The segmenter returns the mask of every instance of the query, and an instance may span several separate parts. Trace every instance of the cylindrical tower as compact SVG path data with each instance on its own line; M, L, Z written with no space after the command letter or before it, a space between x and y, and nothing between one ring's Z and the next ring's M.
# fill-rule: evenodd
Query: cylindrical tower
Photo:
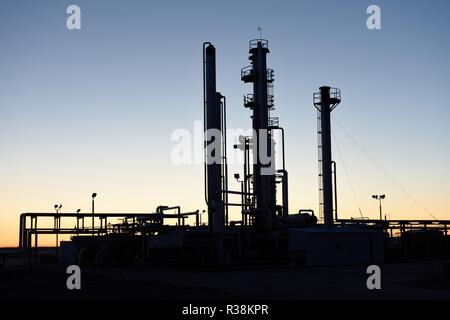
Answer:
M333 193L332 170L331 136L331 125L330 120L331 112L338 106L341 101L341 93L339 89L324 86L320 88L320 92L313 94L313 102L318 111L318 123L319 145L319 182L320 204L320 212L323 217L325 225L329 226L333 226Z
M203 47L204 65L204 111L205 133L204 132L206 177L205 178L206 190L205 194L208 207L208 223L209 227L212 232L222 232L224 227L224 207L222 191L222 130L221 105L221 94L216 91L216 54L215 47L210 43L204 43Z
M241 80L247 83L253 83L253 94L247 95L244 99L244 105L253 111L252 118L253 136L252 140L253 152L253 191L256 202L256 224L263 225L266 230L271 229L272 219L272 215L275 211L276 201L275 176L275 165L274 156L273 139L269 123L270 121L269 111L273 108L273 96L267 92L273 81L273 71L267 69L268 41L263 39L250 40L249 50L251 65L241 70Z

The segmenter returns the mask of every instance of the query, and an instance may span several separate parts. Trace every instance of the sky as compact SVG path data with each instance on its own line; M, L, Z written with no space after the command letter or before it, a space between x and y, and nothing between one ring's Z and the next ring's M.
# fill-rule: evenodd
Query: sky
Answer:
M90 193L97 192L97 212L153 212L158 205L180 205L185 212L205 208L203 190L203 166L199 163L176 165L170 157L176 143L170 139L176 129L194 130L195 121L202 121L202 42L211 41L217 49L217 89L228 98L228 128L250 129L250 113L242 105L242 96L252 89L240 81L240 69L248 64L248 41L258 37L257 27L261 25L264 38L269 40L268 66L275 70L275 114L286 131L286 165L289 172L289 203L292 214L303 208L318 210L317 145L316 111L312 103L312 95L322 84L342 89L342 103L333 113L333 155L338 171L339 214L341 218L361 217L378 218L378 203L371 198L372 194L386 194L382 209L392 219L450 219L450 128L450 79L450 3L446 1L403 0L243 1L164 1L0 0L0 246L17 246L19 214L23 212L52 212L55 203L64 205L61 212L90 211ZM66 8L73 3L81 7L81 30L68 30ZM368 30L366 8L372 4L381 7L381 30ZM231 177L240 167L230 166L230 188L240 189ZM234 152L230 141L229 154ZM231 217L240 218L237 211Z

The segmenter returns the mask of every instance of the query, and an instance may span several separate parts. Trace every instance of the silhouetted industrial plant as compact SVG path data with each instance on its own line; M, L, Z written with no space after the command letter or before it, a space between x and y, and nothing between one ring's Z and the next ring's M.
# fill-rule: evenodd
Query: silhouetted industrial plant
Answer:
M89 262L101 264L136 263L223 267L228 265L265 264L318 266L336 265L381 264L387 261L400 261L449 256L450 244L447 229L450 221L395 221L384 219L381 213L381 195L376 198L380 203L380 220L339 219L336 165L332 158L330 113L342 102L340 89L323 86L313 96L312 105L317 109L318 119L319 177L320 209L317 215L312 209L301 209L292 214L288 206L289 187L285 156L284 129L273 113L275 107L273 91L275 78L274 71L266 66L270 43L262 38L249 41L249 65L241 70L241 81L252 86L252 92L244 96L243 106L251 111L253 136L241 136L234 149L242 152L244 161L241 173L233 175L241 185L241 190L230 190L228 186L226 99L216 88L216 49L212 43L203 43L204 131L204 169L205 197L207 208L208 224L201 223L201 211L185 212L178 206L158 206L153 213L96 213L94 207L96 194L92 194L92 212L61 213L57 204L55 213L23 213L20 217L20 247L28 256L30 264L39 262L39 235L56 235L57 258L64 262ZM275 134L278 130L281 138L281 164L275 163ZM229 210L232 206L240 208L241 219L235 222L230 219ZM58 235L71 235L71 241L58 242ZM54 225L44 225L41 221L50 218ZM195 225L187 225L188 217L195 218ZM240 201L231 202L229 198L240 198ZM280 187L281 199L276 198ZM216 136L209 132L220 132Z

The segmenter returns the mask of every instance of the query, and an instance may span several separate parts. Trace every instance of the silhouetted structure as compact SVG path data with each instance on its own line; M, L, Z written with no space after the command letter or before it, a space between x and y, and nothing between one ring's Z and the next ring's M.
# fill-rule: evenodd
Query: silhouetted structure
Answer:
M249 50L251 65L241 70L241 78L244 83L253 83L253 94L248 94L244 99L244 106L252 110L252 121L253 135L252 139L254 155L253 156L253 191L255 202L255 209L253 213L255 217L255 222L263 229L269 231L272 229L272 216L275 211L276 203L275 174L275 164L274 145L271 126L269 125L273 123L274 118L270 119L270 112L274 107L274 101L273 92L269 89L273 88L274 74L273 70L267 68L268 41L261 39L251 40L249 46Z
M206 169L205 173L206 189L206 202L208 206L208 216L209 226L211 231L217 233L223 232L225 221L225 210L223 189L225 176L222 163L223 159L222 153L224 152L223 145L222 136L224 132L224 112L222 112L222 95L216 91L216 51L214 46L210 43L204 43L203 47L204 57L204 110L205 132L205 150L206 156L205 163Z
M323 211L323 216L325 225L329 226L333 225L333 194L332 171L331 138L331 112L338 106L341 101L341 93L339 89L324 86L320 88L320 92L313 95L313 102L318 111L318 116L319 152L319 180L320 206L321 216Z
M377 220L337 220L337 199L336 164L332 159L330 114L341 101L341 90L324 86L313 97L313 102L318 111L320 215L320 224L312 209L300 209L297 214L289 212L288 199L288 174L285 163L284 129L280 127L278 118L271 116L274 106L273 86L274 80L274 71L267 68L268 40L256 39L249 42L249 50L251 65L241 70L241 81L253 84L253 92L244 96L244 106L251 110L253 136L240 136L239 143L233 146L244 153L243 176L235 173L235 177L241 184L241 189L237 191L228 189L228 172L226 148L226 98L216 89L216 49L209 41L203 44L204 125L205 167L205 198L208 209L208 225L200 225L200 214L199 210L183 212L179 206L159 206L152 213L94 213L94 199L96 194L92 194L92 213L28 213L20 215L20 247L29 254L31 263L33 250L37 259L38 236L42 234L73 234L72 243L63 243L61 256L68 260L75 254L74 260L114 263L135 262L212 266L264 263L282 263L310 265L329 265L382 263L386 257L392 259L449 255L450 241L447 233L450 221L393 221ZM277 165L274 146L275 134L277 130L281 133L282 162ZM241 221L229 221L228 210L232 205L241 208ZM38 219L54 218L53 228L38 225ZM229 194L241 196L241 201L232 203L228 199ZM74 227L63 227L62 218L75 222ZM281 205L277 203L277 185L282 187ZM188 225L185 220L192 216L196 217L194 225ZM167 219L174 219L176 223L170 225L166 223Z

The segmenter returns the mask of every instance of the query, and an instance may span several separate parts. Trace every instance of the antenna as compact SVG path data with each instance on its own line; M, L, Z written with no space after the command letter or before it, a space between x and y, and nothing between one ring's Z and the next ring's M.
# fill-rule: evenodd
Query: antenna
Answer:
M262 39L262 28L263 27L259 26L258 25L257 32L259 32L260 39Z

